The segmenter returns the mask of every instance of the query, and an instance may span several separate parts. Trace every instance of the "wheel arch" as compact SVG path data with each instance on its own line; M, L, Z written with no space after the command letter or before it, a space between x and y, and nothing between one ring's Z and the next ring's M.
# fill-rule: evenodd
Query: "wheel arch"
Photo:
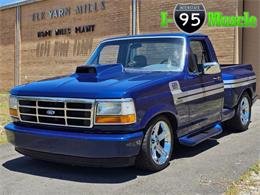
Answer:
M157 117L164 116L168 119L171 125L172 129L173 132L175 136L177 135L178 121L177 117L174 113L170 112L162 112L155 114L149 121L146 125L145 129L147 129L147 127L151 124L153 120L157 118Z
M245 92L246 93L247 93L251 99L252 102L253 98L253 91L252 87L248 87L244 89L241 93L238 99L237 100L236 106L237 104L238 106L239 101Z
M242 95L244 93L248 93L248 94L250 97L252 101L253 97L253 92L251 87L247 88L243 91Z
M178 123L177 117L173 114L169 112L165 112L165 113L160 114L164 116L165 116L169 119L169 123L170 122L173 129L174 133L177 133Z

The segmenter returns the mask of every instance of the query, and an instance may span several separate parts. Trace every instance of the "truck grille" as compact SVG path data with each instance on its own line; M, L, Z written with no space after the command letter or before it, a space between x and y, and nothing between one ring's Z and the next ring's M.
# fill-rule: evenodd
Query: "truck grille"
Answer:
M75 127L86 128L91 128L93 125L93 120L94 100L76 99L54 98L22 97L18 97L18 102L19 102L18 106L19 118L21 122L29 123L50 125L61 126Z

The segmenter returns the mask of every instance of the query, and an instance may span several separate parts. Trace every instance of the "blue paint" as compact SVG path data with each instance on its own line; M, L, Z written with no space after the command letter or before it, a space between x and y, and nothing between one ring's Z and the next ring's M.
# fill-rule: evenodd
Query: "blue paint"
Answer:
M31 128L18 126L10 122L5 128L9 142L13 143L16 147L21 148L49 153L59 154L71 156L77 156L91 158L103 158L126 157L130 157L135 156L139 153L140 147L141 142L143 137L143 132L139 132L124 134L91 134L72 132L57 131L53 130L48 130L36 128Z
M129 134L90 134L75 132L70 132L58 131L48 130L36 128L30 128L26 127L18 126L12 123L10 123L4 127L6 129L14 132L32 134L42 136L49 136L59 138L79 139L88 140L108 141L127 141L131 139L139 138L143 136L143 132L137 132Z

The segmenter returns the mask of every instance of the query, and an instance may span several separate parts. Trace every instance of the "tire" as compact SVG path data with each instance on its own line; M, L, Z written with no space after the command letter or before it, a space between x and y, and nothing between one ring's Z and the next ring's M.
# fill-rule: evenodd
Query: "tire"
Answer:
M239 101L237 107L236 105L235 115L233 118L228 121L224 123L224 126L232 131L237 132L241 132L247 130L250 123L251 115L251 110L252 102L250 96L245 91L241 97Z
M161 116L156 118L149 124L147 129L148 129L145 134L140 153L137 157L136 162L136 166L141 169L155 172L163 169L168 166L171 156L173 148L174 140L174 135L172 127L167 117Z

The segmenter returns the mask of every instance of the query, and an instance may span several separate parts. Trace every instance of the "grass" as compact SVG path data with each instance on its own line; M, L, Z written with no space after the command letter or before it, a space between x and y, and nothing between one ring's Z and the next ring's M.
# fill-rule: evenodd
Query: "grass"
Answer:
M256 189L256 192L258 187L259 190L259 183L260 165L260 161L259 161L255 164L247 171L236 181L232 183L225 193L225 195L230 195L249 194L256 194L252 192L252 189ZM255 193L257 194L257 192Z
M5 124L7 124L10 120L8 106L8 94L6 93L0 93L0 143L3 143L7 141L6 136L4 130L4 128L3 128Z

